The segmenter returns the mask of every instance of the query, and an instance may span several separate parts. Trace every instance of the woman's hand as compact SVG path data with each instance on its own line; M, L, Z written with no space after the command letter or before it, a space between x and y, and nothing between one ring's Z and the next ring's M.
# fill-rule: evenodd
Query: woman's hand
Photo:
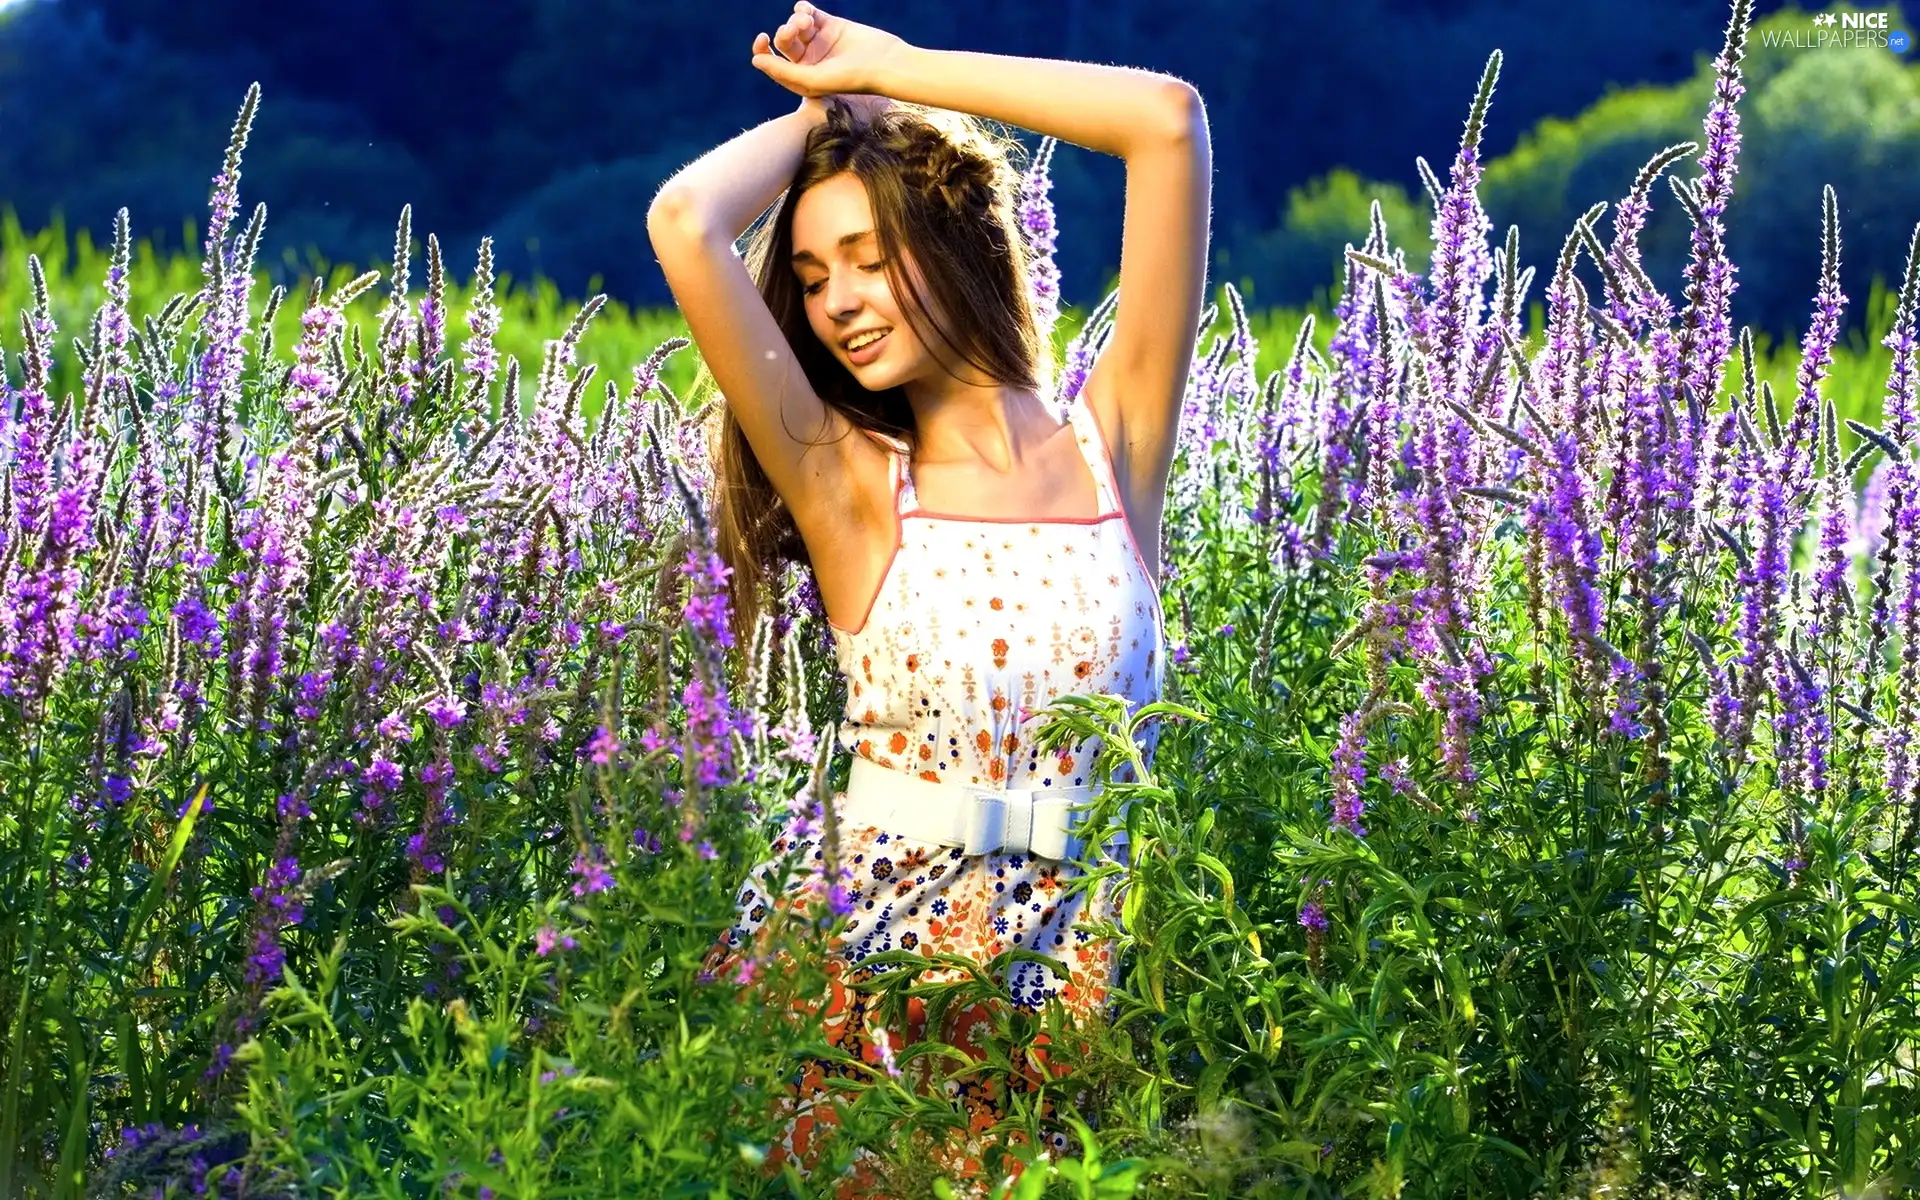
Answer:
M873 94L888 62L908 45L903 39L882 30L828 14L806 0L796 0L793 14L770 40L764 32L755 37L751 64L792 92L814 100L838 94L869 119L888 106L887 97Z

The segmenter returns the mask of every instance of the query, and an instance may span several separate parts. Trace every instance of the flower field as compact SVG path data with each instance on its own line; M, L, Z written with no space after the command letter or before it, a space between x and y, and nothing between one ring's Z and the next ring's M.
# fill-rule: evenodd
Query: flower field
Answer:
M832 737L844 701L817 592L795 568L749 644L735 643L708 524L715 397L674 314L562 306L550 285L500 286L483 243L469 283L401 214L391 268L262 292L254 270L267 213L243 204L243 155L261 95L248 93L213 185L202 259L135 254L124 213L113 245L0 229L5 365L0 425L0 1196L304 1197L822 1196L859 1146L886 1153L897 1196L964 1195L921 1151L959 1120L942 1088L1005 1088L1044 1036L1073 1069L1045 1085L1070 1117L1071 1153L1038 1153L1046 1131L1024 1097L998 1132L1014 1197L1893 1196L1920 1183L1920 424L1915 395L1920 223L1899 286L1847 312L1837 201L1830 188L1801 342L1774 350L1734 326L1721 216L1737 183L1746 1L1735 3L1700 139L1668 148L1570 230L1535 230L1524 254L1517 228L1497 240L1475 193L1501 56L1489 59L1446 179L1421 165L1433 200L1432 268L1412 274L1377 208L1333 313L1248 313L1231 285L1204 315L1164 523L1167 699L1131 712L1116 696L1063 698L1043 739L1106 734L1100 776L1132 761L1094 816L1127 823L1133 857L1080 878L1127 877L1117 1020L1079 1032L1011 1007L982 1059L923 1043L850 1064L834 1157L809 1177L760 1169L795 1056L822 1054L823 948L846 914L831 898L735 974L703 973L744 874L785 830L831 823L818 800L846 777ZM1043 143L1020 199L1070 403L1110 327L1113 303L1060 311ZM995 977L919 981L940 960L894 950L870 984L882 1012L993 998ZM1693 220L1692 260L1673 298L1646 275L1635 246L1651 205L1673 203ZM1165 723L1152 771L1133 744L1145 722Z

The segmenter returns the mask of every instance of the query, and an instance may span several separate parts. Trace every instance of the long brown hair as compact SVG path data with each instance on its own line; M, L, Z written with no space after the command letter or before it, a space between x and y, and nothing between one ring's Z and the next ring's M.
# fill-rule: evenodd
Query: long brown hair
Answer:
M828 119L811 131L794 178L769 219L753 233L742 259L817 395L856 426L914 441L915 417L902 386L873 392L861 385L816 336L805 313L803 293L790 267L793 215L800 195L824 180L849 171L865 185L890 288L909 324L931 350L930 325L961 359L1001 385L1037 389L1054 371L1052 341L1038 330L1028 291L1029 254L1016 213L1020 178L1004 138L970 115L896 101L867 124L837 97L828 99ZM770 580L777 580L786 561L812 566L794 520L765 474L728 406L718 403L714 459L715 548L732 571L730 599L737 647L750 647ZM936 302L933 312L905 269L905 247ZM695 393L714 388L704 363L694 385Z

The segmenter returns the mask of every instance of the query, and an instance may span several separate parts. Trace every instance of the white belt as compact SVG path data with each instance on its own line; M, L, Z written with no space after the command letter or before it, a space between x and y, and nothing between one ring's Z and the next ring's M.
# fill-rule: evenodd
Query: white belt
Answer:
M1093 786L997 789L979 785L931 781L888 768L855 754L842 812L848 823L876 827L914 840L963 847L965 855L1005 852L1061 860L1081 857L1085 841L1071 832L1085 821L1086 812L1073 810L1098 793Z

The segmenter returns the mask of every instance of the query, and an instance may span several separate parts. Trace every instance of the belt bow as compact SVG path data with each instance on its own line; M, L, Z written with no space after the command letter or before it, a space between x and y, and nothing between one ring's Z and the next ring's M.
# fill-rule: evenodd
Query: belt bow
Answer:
M970 855L997 852L1029 854L1052 859L1078 858L1084 846L1083 840L1069 830L1081 824L1085 814L1073 808L1090 794L1090 788L1040 789L1025 787L998 789L968 783L960 786L969 804L964 821L964 853Z

